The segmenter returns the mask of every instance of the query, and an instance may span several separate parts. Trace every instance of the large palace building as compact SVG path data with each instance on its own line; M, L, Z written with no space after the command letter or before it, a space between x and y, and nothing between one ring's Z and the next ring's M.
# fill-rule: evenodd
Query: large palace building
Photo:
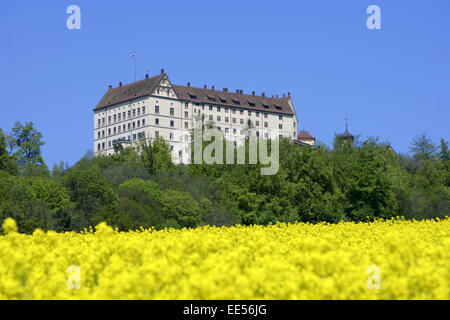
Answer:
M254 93L245 95L241 89L231 93L227 88L217 91L214 87L194 88L188 82L186 86L172 85L163 69L161 74L153 77L146 75L145 79L125 85L120 84L116 88L110 87L94 110L94 155L110 155L116 152L125 145L132 145L138 142L141 137L151 140L157 137L162 137L169 144L174 162L179 163L188 163L190 158L191 132L198 120L213 122L218 129L222 131L225 138L238 144L244 140L249 121L252 128L251 133L258 137L271 138L275 137L297 139L298 120L292 102L290 93L281 97L276 96L268 97L263 93L259 96Z

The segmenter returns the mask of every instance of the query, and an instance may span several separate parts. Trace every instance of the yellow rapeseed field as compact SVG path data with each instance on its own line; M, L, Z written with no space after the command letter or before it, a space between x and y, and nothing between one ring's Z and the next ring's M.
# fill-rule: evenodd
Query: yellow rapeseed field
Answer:
M311 224L279 224L268 226L204 227L186 230L143 230L127 232L117 232L103 223L83 233L62 233L35 231L33 235L18 234L15 222L8 218L3 225L6 235L0 237L0 299L450 299L450 218L444 220L408 221L400 219L367 223Z

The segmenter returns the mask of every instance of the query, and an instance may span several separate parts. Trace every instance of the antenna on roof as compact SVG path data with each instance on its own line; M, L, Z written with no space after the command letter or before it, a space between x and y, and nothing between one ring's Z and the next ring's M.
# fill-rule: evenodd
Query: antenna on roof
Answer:
M345 120L346 124L346 130L348 130L348 118L343 119Z

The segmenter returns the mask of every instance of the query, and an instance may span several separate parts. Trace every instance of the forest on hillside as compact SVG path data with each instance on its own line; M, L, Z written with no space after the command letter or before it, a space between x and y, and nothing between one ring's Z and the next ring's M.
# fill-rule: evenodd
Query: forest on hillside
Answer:
M450 215L450 155L447 141L441 139L437 145L423 133L412 140L409 154L398 154L386 143L373 138L349 144L337 135L331 147L319 143L318 147L300 146L289 140L280 140L279 169L277 175L265 176L260 174L261 164L224 165L176 165L172 163L169 147L162 138L139 146L142 152L138 153L131 147L111 156L94 157L90 151L71 167L62 162L49 170L41 155L41 148L44 143L42 135L31 122L24 124L17 122L10 132L0 131L0 222L9 217L15 219L20 232L29 233L36 229L63 231L81 231L102 221L123 231L154 227L155 229L192 227L207 225L261 224L265 225L277 222L316 222L362 221L403 216L407 219L441 218Z

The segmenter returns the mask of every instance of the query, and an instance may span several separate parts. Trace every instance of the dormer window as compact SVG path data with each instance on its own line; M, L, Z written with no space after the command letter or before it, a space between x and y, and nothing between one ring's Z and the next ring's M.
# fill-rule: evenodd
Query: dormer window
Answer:
M197 99L197 97L195 95L191 94L189 94L189 97L192 99Z

